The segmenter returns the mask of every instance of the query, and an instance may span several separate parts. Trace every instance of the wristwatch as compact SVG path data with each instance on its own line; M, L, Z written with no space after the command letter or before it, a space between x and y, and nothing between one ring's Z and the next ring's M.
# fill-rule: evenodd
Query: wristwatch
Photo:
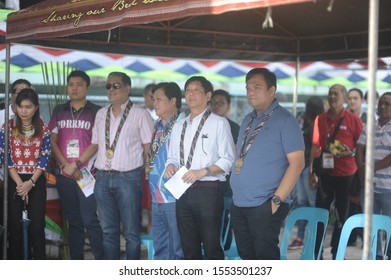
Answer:
M211 173L211 169L208 167L205 168L205 169L207 172L205 176L209 176Z
M82 162L79 160L76 161L76 166L78 169L82 166Z
M272 198L272 202L276 205L280 205L282 201L281 197L277 195L274 195Z

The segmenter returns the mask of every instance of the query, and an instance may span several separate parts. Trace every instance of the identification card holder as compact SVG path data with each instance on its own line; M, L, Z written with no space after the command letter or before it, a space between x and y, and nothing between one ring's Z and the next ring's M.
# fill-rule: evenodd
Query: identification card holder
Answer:
M334 158L332 154L331 153L323 152L322 155L322 167L325 169L333 169L334 167Z
M74 140L69 140L67 144L67 158L79 158L79 140L77 139L72 139Z

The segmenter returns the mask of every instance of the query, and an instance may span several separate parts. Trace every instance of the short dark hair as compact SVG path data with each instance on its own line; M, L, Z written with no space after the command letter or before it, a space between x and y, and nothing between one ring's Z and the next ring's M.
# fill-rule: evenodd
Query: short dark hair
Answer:
M16 80L12 83L11 88L12 92L15 92L14 87L19 84L25 84L29 87L31 87L32 86L30 82L28 80L24 79L18 79Z
M364 95L363 96L363 92L359 89L357 88L353 88L349 90L347 94L349 95L350 92L354 91L358 92L362 100Z
M153 88L157 85L153 83L149 83L151 84L146 85L144 89L144 93L142 94L146 95L149 91L153 91Z
M391 92L387 92L383 93L381 97L384 96L391 96Z
M173 99L171 98L176 98L176 107L179 111L181 109L182 103L182 93L180 88L176 83L172 82L163 82L156 85L152 88L152 92L155 93L156 90L161 89L165 92L164 93L169 100Z
M67 82L69 83L70 78L75 77L79 77L83 79L86 83L87 87L91 86L90 85L90 77L83 71L79 70L75 70L73 71L69 74L67 78Z
M277 86L276 81L277 79L275 74L266 68L254 68L248 72L246 76L246 82L254 76L259 74L263 76L266 82L268 89L269 89L274 86L277 91Z
M211 82L204 77L202 76L191 76L186 82L184 87L185 91L187 87L191 82L198 82L201 84L205 91L205 93L211 92L212 94L213 90L213 86Z
M20 91L17 95L15 102L19 108L22 102L22 101L27 100L31 101L35 106L39 106L39 103L38 95L34 89L30 88L25 88ZM37 111L34 114L32 118L32 124L34 128L34 137L39 137L42 132L42 128L40 116L39 107L38 107ZM16 120L17 118L16 126L18 130L21 134L23 134L22 127L22 121L19 116L20 115L16 114Z
M231 99L229 93L226 91L222 89L218 89L216 90L212 93L212 99L215 96L221 96L225 97L226 100L229 105L231 103Z
M112 72L110 73L109 73L108 77L112 76L116 76L121 78L122 83L124 83L126 85L131 86L132 82L131 84L131 79L126 73L122 72Z
M364 100L367 101L368 95L368 91L367 91L364 96ZM377 90L376 93L376 97L379 98L379 94Z
M309 120L314 121L317 115L318 115L324 112L324 105L322 99L318 96L312 96L307 99L307 100L305 108L305 115Z

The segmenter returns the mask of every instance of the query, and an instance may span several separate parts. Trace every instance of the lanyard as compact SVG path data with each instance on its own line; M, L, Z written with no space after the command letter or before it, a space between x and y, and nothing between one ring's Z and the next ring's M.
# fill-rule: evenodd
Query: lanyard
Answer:
M186 168L189 169L191 165L197 140L206 120L210 116L211 112L208 108L203 115L203 116L200 122L197 130L193 138L192 144L191 146L186 165ZM180 162L181 166L184 166L184 138L187 126L187 122L185 121L183 125L181 136L180 145Z
M111 160L114 156L114 154L117 142L121 131L125 121L133 104L130 100L128 103L122 116L118 127L116 133L114 140L111 146L110 145L110 113L112 106L111 104L109 108L108 108L106 116L105 129L105 139L106 157Z
M171 118L171 122L167 125L163 133L162 133L161 137L156 137L157 131L157 129L155 129L152 139L152 143L151 147L148 152L148 156L147 161L149 166L152 167L154 162L154 160L162 145L168 136L171 132L174 125L175 124L178 117L178 114Z
M276 106L271 112L263 117L254 130L250 137L246 145L246 143L248 135L255 117L252 118L245 131L243 137L242 145L240 151L239 157L238 158L235 162L235 173L238 174L240 173L240 170L244 163L244 160L256 137L259 133L266 122L270 117L276 108Z

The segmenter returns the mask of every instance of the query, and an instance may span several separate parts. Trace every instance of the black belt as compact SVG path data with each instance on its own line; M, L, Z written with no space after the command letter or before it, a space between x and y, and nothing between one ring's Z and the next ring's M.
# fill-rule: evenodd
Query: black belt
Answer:
M193 187L219 187L220 183L220 181L219 180L213 181L198 181L200 180L197 181L190 186Z
M102 170L98 169L98 171L103 173L110 174L117 174L121 173L121 171L115 170Z

